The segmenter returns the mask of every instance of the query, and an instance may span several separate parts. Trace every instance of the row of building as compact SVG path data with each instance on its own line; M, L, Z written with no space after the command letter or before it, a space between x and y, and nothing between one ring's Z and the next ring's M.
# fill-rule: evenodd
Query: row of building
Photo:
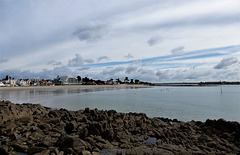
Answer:
M125 77L124 81L122 81L118 79L115 80L111 79L106 81L89 79L88 77L82 78L79 76L75 77L65 76L59 76L56 78L52 80L52 79L16 79L9 77L11 76L5 76L7 77L1 80L0 81L0 86L4 87L13 86L45 86L64 85L105 85L124 84L129 84L127 83L134 84L145 84L145 82L142 82L136 79L130 79L129 81L128 77Z
M54 85L53 81L51 80L47 80L41 79L43 80L37 79L16 79L18 80L14 79L4 79L0 80L0 86L4 87L5 86L7 87L12 86L47 86Z

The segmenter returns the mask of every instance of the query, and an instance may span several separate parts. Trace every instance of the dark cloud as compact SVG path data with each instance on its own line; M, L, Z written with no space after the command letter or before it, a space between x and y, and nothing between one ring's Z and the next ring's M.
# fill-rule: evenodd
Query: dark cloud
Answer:
M7 62L9 60L5 59L0 59L0 64L3 63Z
M184 49L185 47L184 46L180 46L180 47L175 48L171 50L172 54L180 54L184 53Z
M94 63L94 60L90 59L84 59L84 62L89 63Z
M106 56L102 56L97 59L98 61L99 62L105 59L106 60L110 59Z
M11 76L11 77L16 79L19 78L26 78L24 77L30 75L28 74L22 74L22 71L19 69L9 69L11 70L8 69L6 70L0 71L0 79L5 78L7 74L8 75Z
M127 68L125 72L128 74L131 74L137 70L139 68L131 66L130 66L128 67Z
M84 62L82 56L78 54L75 54L75 58L69 60L68 63L68 67L80 67L80 64L81 66Z
M238 61L238 59L234 57L227 57L229 58L224 58L215 66L213 67L216 69L222 69L226 68L231 65L236 64Z
M56 66L63 64L62 63L54 60L50 60L52 61L47 62L47 65L51 65Z
M131 59L129 58L134 58L134 56L132 56L129 52L128 55L126 55L123 57L129 59L127 58Z
M100 39L105 35L107 34L108 28L108 24L99 22L94 22L92 23L91 23L84 25L79 26L75 32L73 34L77 36L78 37L80 41L93 42L94 42Z
M86 67L82 67L76 70L79 70L77 71L89 70L91 68L88 66L84 66Z
M115 74L123 71L126 69L123 67L115 67L117 68L109 69L109 68L104 70L102 73L104 74L102 75L115 75Z
M42 71L38 72L34 72L26 70L15 69L9 70L0 71L0 78L2 78L6 76L7 75L11 75L9 76L16 78L14 79L27 78L45 79L52 79L58 76L66 76L64 75L72 76L73 74L73 73L68 67L64 66L60 67L56 67L53 69L52 70L44 69Z
M161 42L163 40L158 36L154 36L150 38L147 42L149 46L153 46Z
M167 80L169 78L168 71L158 71L157 70L156 75L159 79L160 80Z
M140 69L139 68L138 73L143 74L152 75L154 73L153 70L147 69Z
M147 66L145 65L152 63L150 62L144 62L141 60L137 60L133 62L130 64L137 66Z

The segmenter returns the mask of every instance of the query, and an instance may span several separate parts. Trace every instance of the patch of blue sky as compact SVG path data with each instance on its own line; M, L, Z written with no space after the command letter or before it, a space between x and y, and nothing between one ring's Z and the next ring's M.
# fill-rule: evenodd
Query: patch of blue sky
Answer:
M209 57L225 55L237 52L239 51L240 45L235 45L237 46L230 46L217 48L207 49L199 50L185 53L181 54L173 55L169 55L165 56L157 57L143 59L140 61L144 62L165 61L182 60L190 59L205 58ZM183 57L185 56L189 56L190 57ZM208 54L203 54L205 53L210 53ZM193 56L190 56L191 54Z
M161 60L164 61L165 60L166 61L175 56L173 55L166 55L168 56L155 57L142 59L138 61L145 62L152 62Z
M155 67L160 68L158 67L163 68L161 67L170 68L175 68L190 67L194 67L198 66L209 65L209 63L153 63L155 64L151 64L151 67Z
M130 61L126 61L112 62L101 63L89 64L85 64L80 66L83 67L88 66L91 67L106 67L120 65L126 64L130 64L136 61L134 60Z
M154 63L159 62L164 62L180 60L185 60L198 59L205 58L216 57L225 55L229 55L233 53L238 52L240 49L240 45L235 45L233 46L229 46L216 48L199 50L194 51L176 55L169 55L157 57L148 58L135 60L127 61L110 62L102 63L90 64L86 64L82 65L82 67L86 66L93 67L105 67L114 66L118 65L131 64L135 62L143 62L141 63L150 62Z
M227 54L219 53L210 53L208 54L204 54L191 56L179 58L173 59L174 60L186 60L197 59L204 58L215 57L225 55Z
M176 65L170 65L172 66L165 65L157 67L157 70L162 69L167 69L180 68L180 66Z
M201 54L206 53L219 52L223 53L222 52L231 54L232 53L238 52L240 49L240 45L234 45L230 46L220 47L208 49L194 50L196 51L188 52L181 55L185 56L183 55L189 55L203 53Z
M90 67L105 67L114 66L118 65L131 64L138 61L143 63L148 62L153 62L150 64L153 64L159 62L163 62L172 61L181 60L196 59L210 57L223 55L225 54L217 53L210 53L212 54L198 55L188 57L172 58L171 57L171 56L158 57L152 58L143 59L137 60L127 61L111 62L102 63L90 64L86 64L81 66L83 67L87 66ZM163 59L165 58L170 58L172 59Z

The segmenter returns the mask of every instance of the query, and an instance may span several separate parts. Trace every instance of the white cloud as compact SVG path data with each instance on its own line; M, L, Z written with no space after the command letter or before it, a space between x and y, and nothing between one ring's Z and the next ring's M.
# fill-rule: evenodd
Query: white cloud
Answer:
M134 58L134 56L132 56L129 52L128 54L123 57L129 59L131 58Z
M0 49L1 65L0 69L1 75L15 72L23 76L27 75L37 76L41 76L40 73L53 78L61 69L64 74L73 74L76 72L98 78L105 78L104 72L108 77L115 76L123 77L127 75L153 81L182 81L187 80L191 81L204 79L209 80L220 79L237 80L236 72L232 70L239 65L239 61L236 64L234 59L221 61L222 58L232 56L239 60L239 54L240 27L239 18L240 11L239 7L240 3L238 0L188 1L190 0L155 1L135 0L127 2L123 1L108 1L94 2L94 11L92 11L93 3L86 1L71 1L65 2L47 1L47 3L43 3L39 1L29 1L19 2L15 0L11 1L4 1L0 13L1 22ZM211 52L212 56L193 59L186 59L185 46L189 52L204 49L220 48L237 44L238 52L231 52L232 49L223 51L218 55ZM171 61L172 56L179 56L177 55L169 55L170 50L174 54L180 54L178 59ZM153 59L158 57L166 57L164 61ZM82 55L71 56L80 50ZM88 64L90 68L80 66L85 63ZM196 69L187 70L192 66L196 66ZM197 53L189 56L196 56L202 53ZM125 65L117 65L122 61ZM56 69L57 66L65 67ZM131 53L124 53L131 50ZM137 63L132 63L135 59ZM105 67L114 67L106 69Z
M174 3L178 3L175 0L172 5L163 8L156 6L152 6L153 10L148 10L148 12L142 12L137 15L127 16L130 18L118 23L118 25L125 28L127 27L148 29L149 28L153 29L166 28L170 28L186 26L205 25L212 25L216 24L221 25L237 23L238 17L239 9L238 5L240 4L238 1L229 1L227 2L223 0L221 1L193 1L176 5ZM167 4L162 2L158 2L161 4ZM218 11L223 10L225 11ZM201 9L204 8L204 12L203 9Z

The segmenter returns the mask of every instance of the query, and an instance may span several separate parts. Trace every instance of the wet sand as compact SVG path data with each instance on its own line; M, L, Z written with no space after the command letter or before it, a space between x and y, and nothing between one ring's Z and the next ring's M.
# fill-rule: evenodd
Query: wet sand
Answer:
M64 85L48 86L22 86L6 87L0 87L0 91L4 91L19 90L35 89L44 88L85 88L102 87L132 87L141 88L154 87L149 85L135 84L120 84L118 85Z

